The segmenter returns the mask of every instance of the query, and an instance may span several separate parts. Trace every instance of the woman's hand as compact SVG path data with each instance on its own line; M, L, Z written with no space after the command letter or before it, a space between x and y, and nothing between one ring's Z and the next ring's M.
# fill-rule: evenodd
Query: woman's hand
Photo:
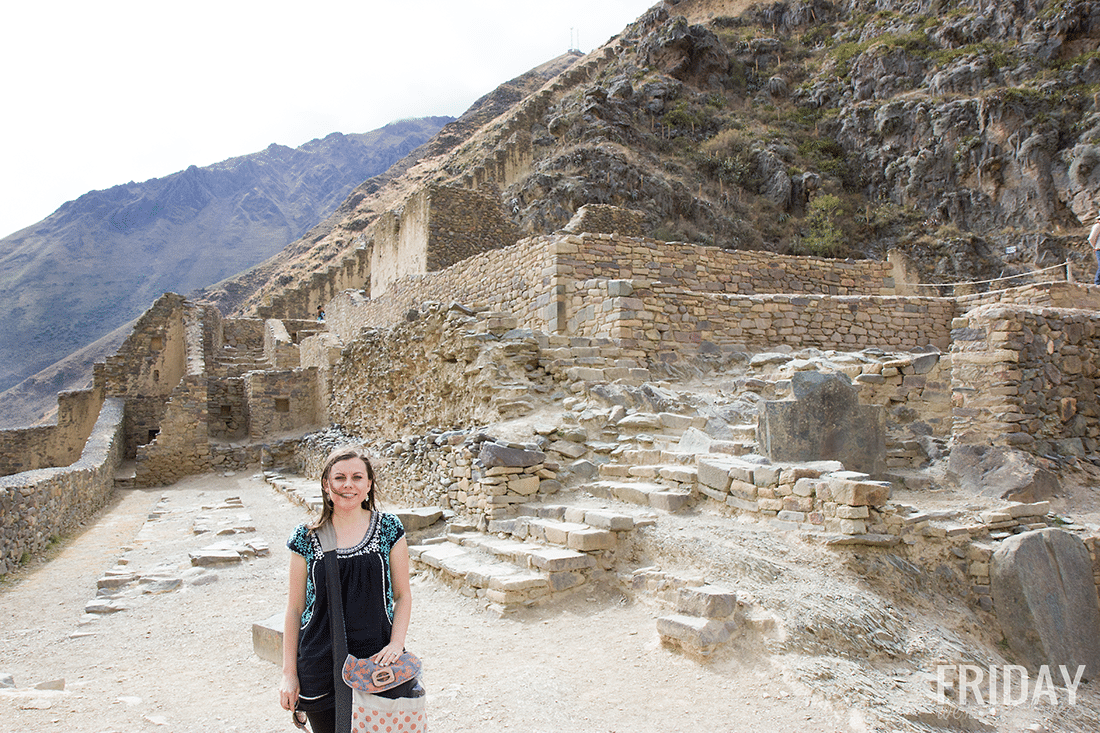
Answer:
M376 654L370 657L371 661L381 665L386 666L396 662L403 651L402 646L396 645L391 642Z
M279 690L280 705L287 710L294 710L299 694L299 682L296 674L284 674Z

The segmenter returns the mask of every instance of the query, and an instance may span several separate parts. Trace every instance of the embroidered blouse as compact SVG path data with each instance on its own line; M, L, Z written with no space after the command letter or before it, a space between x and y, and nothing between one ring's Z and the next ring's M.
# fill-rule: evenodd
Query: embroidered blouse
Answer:
M341 585L348 652L357 657L370 657L389 643L393 617L393 596L389 560L390 550L404 535L403 526L396 515L374 511L366 534L355 547L336 549ZM289 549L305 558L307 565L306 602L301 619L298 650L298 676L303 702L325 696L332 692L332 643L329 622L326 570L319 538L303 524L297 527L287 543Z

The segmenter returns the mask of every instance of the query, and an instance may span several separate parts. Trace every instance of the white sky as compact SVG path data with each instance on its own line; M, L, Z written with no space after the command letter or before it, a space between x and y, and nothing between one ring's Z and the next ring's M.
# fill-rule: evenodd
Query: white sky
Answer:
M41 220L65 202L91 190L168 175L193 164L201 166L264 149L273 142L292 147L333 132L365 132L402 118L460 114L476 99L500 84L576 46L585 53L606 42L658 0L312 0L308 3L279 0L197 0L173 4L139 0L5 1L0 15L0 238Z

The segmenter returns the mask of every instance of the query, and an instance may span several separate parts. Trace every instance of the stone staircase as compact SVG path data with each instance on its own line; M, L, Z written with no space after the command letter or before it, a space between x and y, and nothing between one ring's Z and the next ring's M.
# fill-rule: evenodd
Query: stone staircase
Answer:
M470 525L459 523L450 524L444 537L408 548L413 567L429 571L464 594L484 602L488 609L501 615L570 593L600 578L614 567L616 550L629 541L629 534L637 528L654 522L653 517L637 517L604 509L575 506L529 504L518 507L520 516L490 521L486 533Z
M610 461L599 466L599 480L583 485L581 489L596 497L621 501L667 511L677 511L685 507L693 497L697 480L697 471L693 464L695 456L691 454L653 448L623 450Z
M210 373L216 376L225 378L240 377L249 371L264 370L271 370L272 366L267 359L262 348L256 349L237 348L230 345L225 345L214 353L214 363Z

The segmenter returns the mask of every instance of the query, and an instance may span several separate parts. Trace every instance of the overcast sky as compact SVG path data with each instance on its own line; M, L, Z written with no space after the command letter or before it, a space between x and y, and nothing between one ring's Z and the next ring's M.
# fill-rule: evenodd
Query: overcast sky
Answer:
M294 147L332 132L365 132L402 118L460 114L476 99L506 81L575 47L587 52L604 43L658 1L652 0L331 0L292 3L281 0L193 0L184 4L128 0L60 0L51 2L5 2L0 10L0 238L41 220L65 203L88 191L167 175L193 164L201 166L264 149L272 142Z

